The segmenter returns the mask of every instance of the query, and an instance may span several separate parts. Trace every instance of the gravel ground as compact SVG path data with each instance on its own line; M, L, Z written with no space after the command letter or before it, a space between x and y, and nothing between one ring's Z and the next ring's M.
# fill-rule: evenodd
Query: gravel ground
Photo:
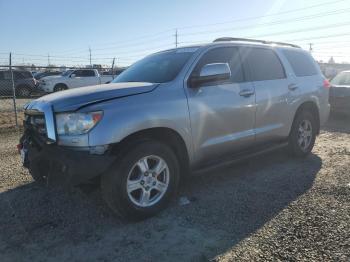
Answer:
M12 98L1 98L0 96L0 129L7 128L14 126L16 122L15 117L14 106ZM23 111L24 105L33 100L33 98L28 98L24 99L16 99L16 104L18 115L18 121L19 125L22 125L23 117Z
M21 166L15 147L19 135L15 132L3 131L0 136L0 261L203 261L350 261L350 118L332 118L318 138L313 153L308 158L301 160L291 158L282 150L230 167L192 178L182 187L179 197L187 196L191 203L180 206L177 198L167 210L157 216L139 223L126 223L114 218L101 199L98 190L92 191L49 189L36 185Z

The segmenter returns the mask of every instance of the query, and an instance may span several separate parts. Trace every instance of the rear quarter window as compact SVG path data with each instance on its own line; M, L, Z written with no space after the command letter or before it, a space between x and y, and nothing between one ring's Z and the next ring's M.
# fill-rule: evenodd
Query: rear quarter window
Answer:
M256 81L273 80L282 79L286 78L285 71L283 66L279 58L275 52L271 49L261 48L256 48L252 47L250 48L246 48L242 49L242 58L243 62L250 73L249 72L249 77L250 81Z
M30 73L32 72L22 71L14 71L14 78L18 80L20 79L24 79L33 78L32 74Z
M288 61L292 68L296 76L300 77L307 76L317 75L318 73L317 67L316 67L315 63L311 57L303 52L291 50L283 50L282 52Z

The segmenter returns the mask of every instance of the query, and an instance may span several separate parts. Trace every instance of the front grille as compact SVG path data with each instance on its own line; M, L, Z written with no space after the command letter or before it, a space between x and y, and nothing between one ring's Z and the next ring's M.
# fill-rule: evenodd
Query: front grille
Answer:
M47 132L45 120L45 117L43 113L27 114L26 112L25 117L24 125L26 129L31 131L35 133L37 135L44 139L47 139Z

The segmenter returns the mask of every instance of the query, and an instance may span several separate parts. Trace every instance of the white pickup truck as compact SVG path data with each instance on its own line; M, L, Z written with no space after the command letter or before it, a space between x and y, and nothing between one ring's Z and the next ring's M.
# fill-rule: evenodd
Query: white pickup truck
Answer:
M39 88L45 92L50 93L78 87L89 86L103 84L107 83L114 79L112 75L100 75L97 69L71 69L66 71L62 75L56 76L48 76L41 79L40 82Z

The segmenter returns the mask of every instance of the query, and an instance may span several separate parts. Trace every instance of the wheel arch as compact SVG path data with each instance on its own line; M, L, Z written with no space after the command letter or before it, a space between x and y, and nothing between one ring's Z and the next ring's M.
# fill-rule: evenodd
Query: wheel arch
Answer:
M320 116L319 109L317 105L314 101L306 101L301 104L296 111L296 112L294 116L293 123L298 114L302 113L300 112L306 111L310 112L315 116L317 125L316 128L317 128L316 133L319 134L320 130Z
M54 91L55 89L55 88L59 86L64 86L67 90L68 88L67 84L60 82L58 84L57 82L54 86Z
M140 142L148 140L154 140L163 143L167 145L172 149L176 156L179 162L181 170L181 176L185 175L189 171L190 159L188 150L185 142L181 135L176 131L170 128L166 127L154 127L141 130L128 135L119 142L113 145L112 146L110 151L112 155L121 155L129 148Z

